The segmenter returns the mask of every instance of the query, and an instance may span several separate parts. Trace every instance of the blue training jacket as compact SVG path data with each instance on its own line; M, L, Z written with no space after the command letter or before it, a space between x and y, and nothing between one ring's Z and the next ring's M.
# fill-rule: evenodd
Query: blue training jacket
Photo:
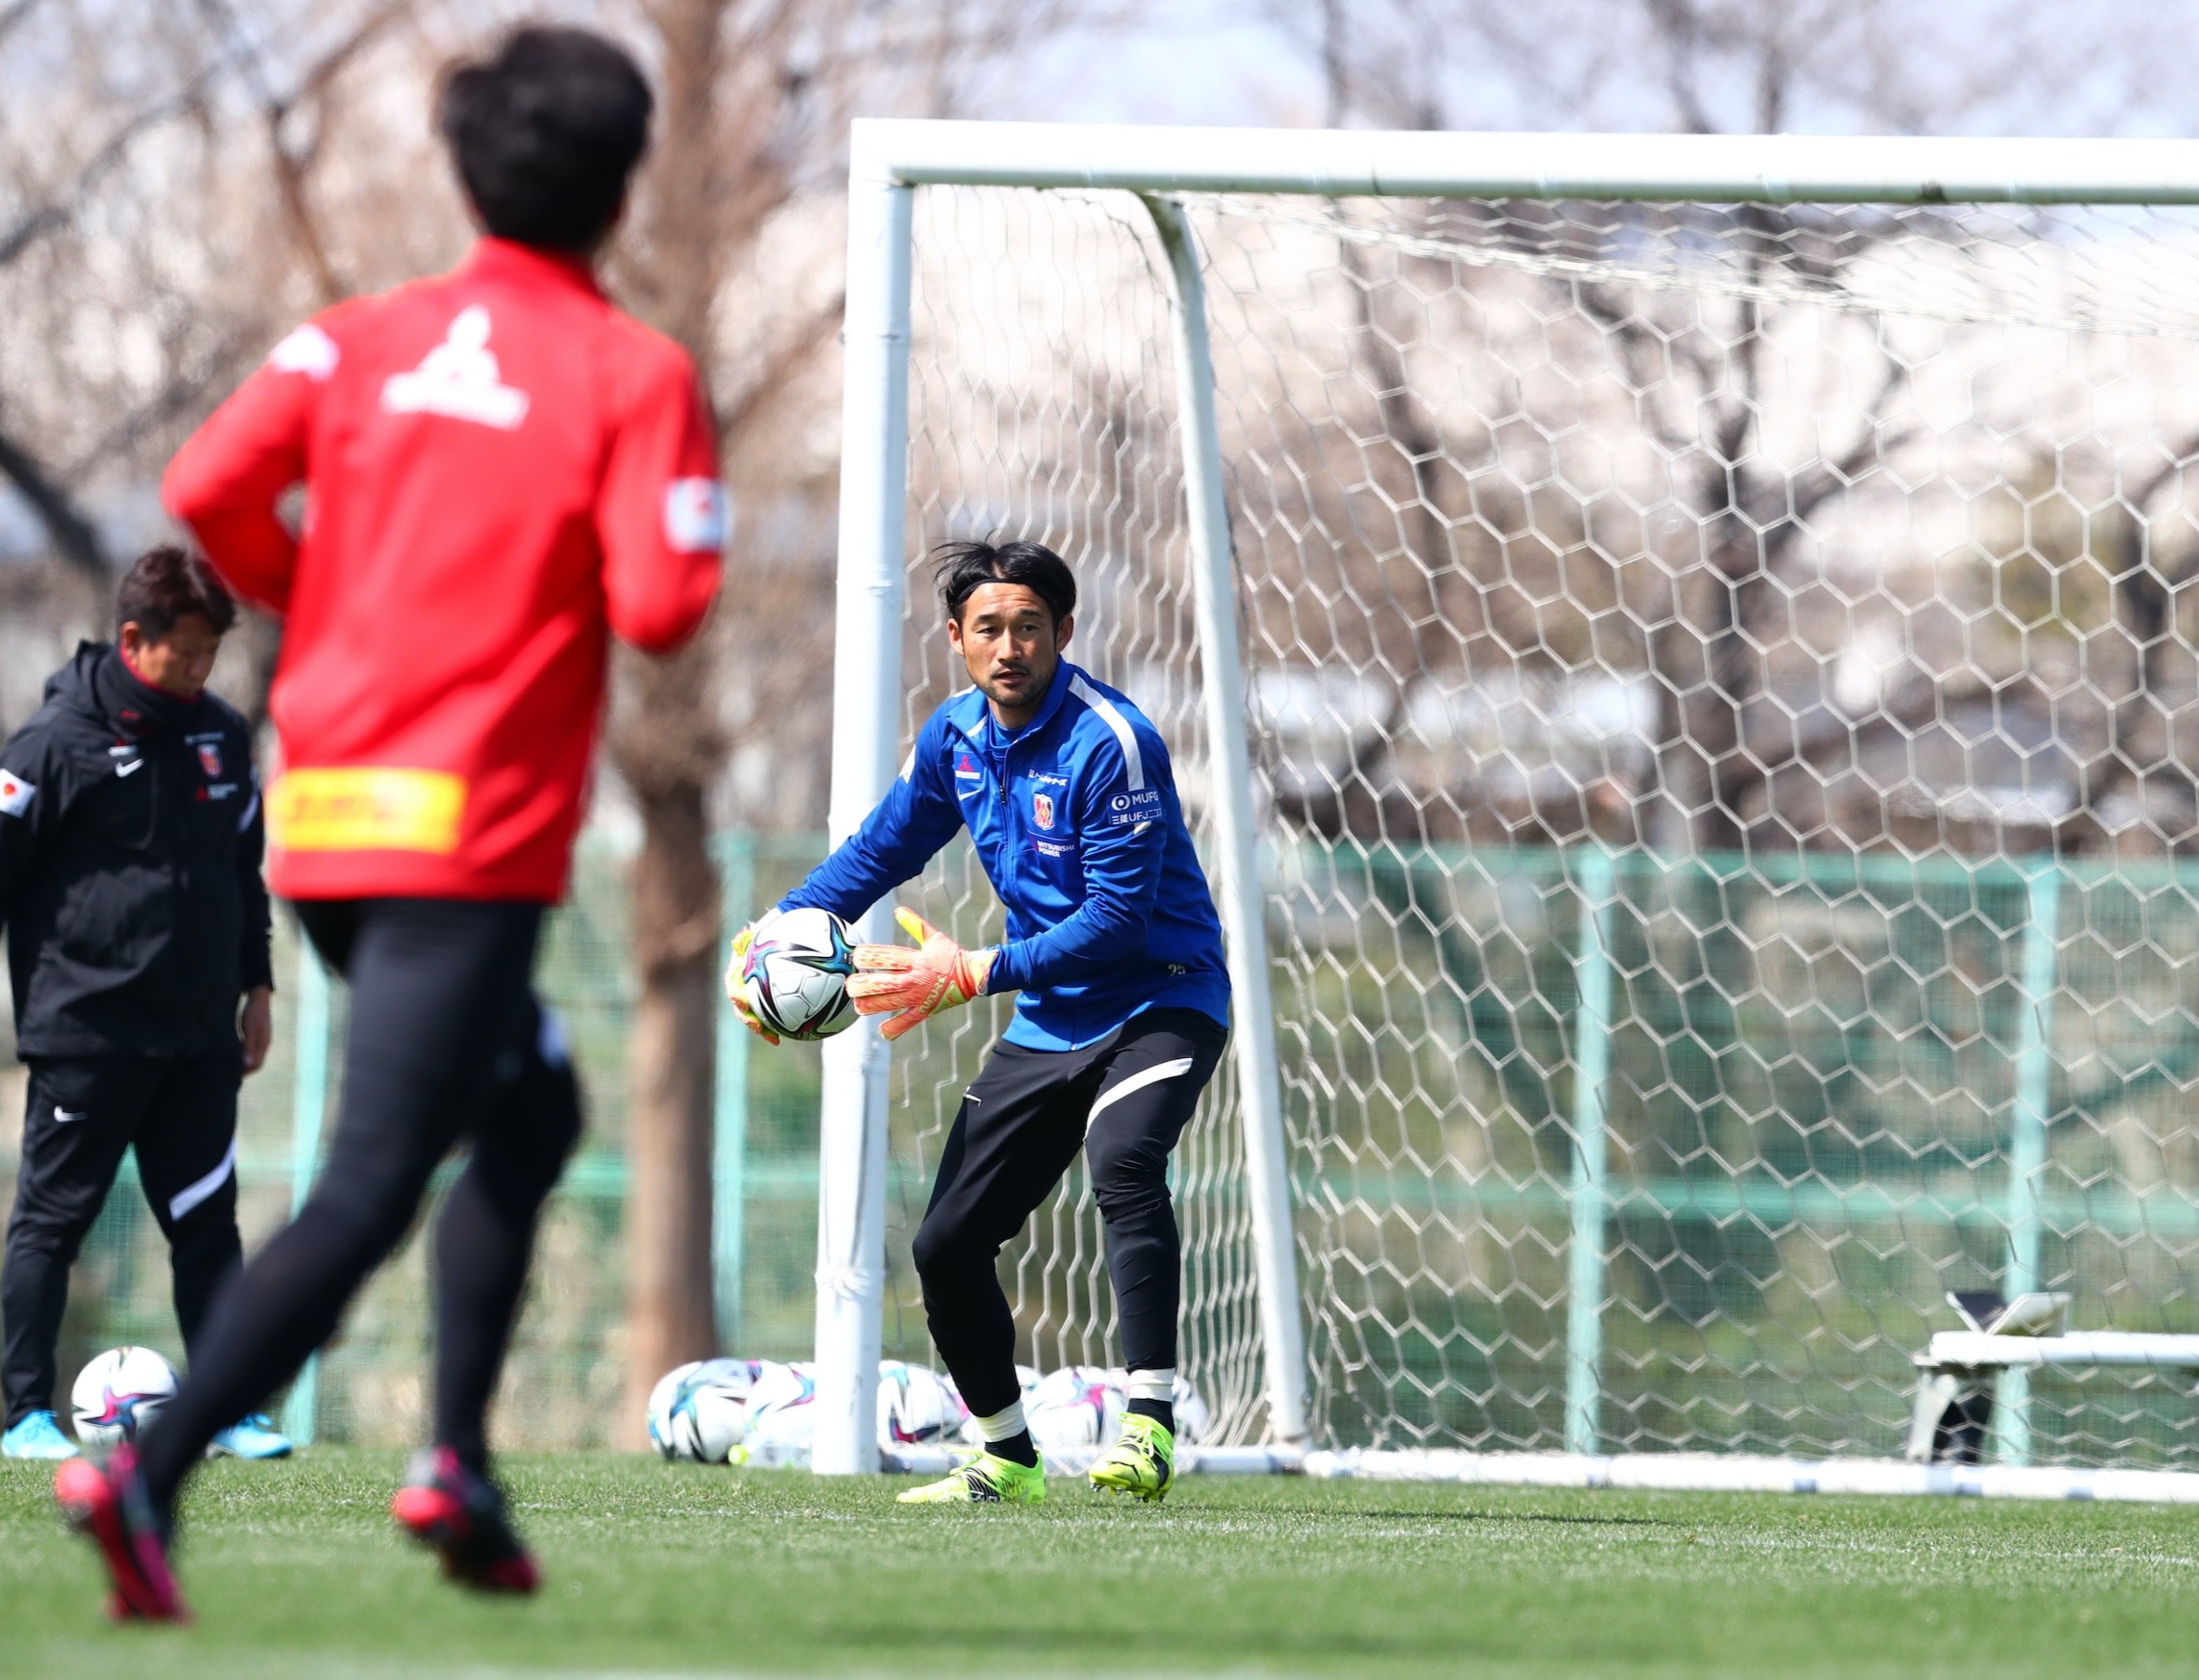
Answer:
M986 873L1006 908L1008 937L988 977L989 993L1021 992L1006 1041L1032 1048L1069 1051L1099 1042L1148 1008L1190 1008L1228 1025L1229 996L1219 920L1183 818L1165 746L1155 727L1124 696L1064 660L1033 721L1012 735L998 725L983 693L973 688L950 697L924 724L898 780L858 832L834 851L780 907L820 907L851 920L921 868L965 825Z

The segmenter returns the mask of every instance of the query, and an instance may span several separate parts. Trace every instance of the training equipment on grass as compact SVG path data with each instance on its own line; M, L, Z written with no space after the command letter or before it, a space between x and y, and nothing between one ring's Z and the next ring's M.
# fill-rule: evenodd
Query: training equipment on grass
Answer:
M816 1420L815 1368L806 1362L769 1363L750 1392L745 1445L748 1462L766 1468L806 1466L810 1463Z
M1181 1362L1213 1407L1213 1438L1307 1451L1894 1458L1903 1450L1919 1350L1954 1326L1946 1291L2062 1292L2082 1331L2199 1331L2199 1158L2182 1146L2199 1047L2197 777L2182 741L2199 720L2184 598L2199 550L2199 146L2147 142L1214 132L863 122L852 147L833 811L857 814L889 789L913 724L959 682L920 564L932 544L974 531L1050 542L1078 569L1078 658L1132 693L1165 736L1226 920L1234 992L1231 1060L1174 1159L1187 1278ZM824 1049L816 1466L848 1471L874 1461L866 1390L911 1216L887 1217L889 1178L922 1182L1007 1005L985 999L892 1051L852 1036ZM1982 1452L1995 1464L2199 1465L2199 1406L2174 1372L2008 1368ZM1106 1363L1109 1305L1098 1211L1075 1172L1003 1256L1020 1330L1046 1367ZM986 885L952 852L943 874L898 895L963 938L988 939Z
M743 1000L761 1024L785 1039L823 1040L845 1029L856 1018L845 985L853 972L853 940L847 924L824 909L799 908L766 915L756 925L742 958L738 984Z
M930 1368L889 1359L880 1365L877 1421L881 1450L957 1439L971 1415L951 1383Z
M161 1354L143 1347L122 1346L100 1353L84 1366L71 1388L71 1402L77 1441L88 1449L106 1449L134 1439L177 1389L176 1371Z
M1025 1401L1026 1426L1042 1453L1060 1453L1071 1449L1098 1447L1114 1441L1126 1403L1120 1370L1074 1366L1046 1374Z
M649 1399L647 1422L650 1440L663 1458L713 1464L744 1461L747 1418L753 1394L765 1378L768 1361L718 1358L680 1365L658 1382Z

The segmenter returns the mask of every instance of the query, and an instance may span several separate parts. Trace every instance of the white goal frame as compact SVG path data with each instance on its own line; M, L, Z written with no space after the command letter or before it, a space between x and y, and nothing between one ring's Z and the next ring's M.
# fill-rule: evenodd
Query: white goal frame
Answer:
M1171 192L1239 192L1304 195L1798 203L2199 205L2199 142L1944 138L1323 132L864 119L852 124L829 834L836 844L852 834L893 782L899 756L914 192L926 184L1122 191L1140 196L1171 259L1171 303L1205 720L1213 748L1217 890L1236 1010L1231 1053L1241 1088L1272 1458L1299 1461L1309 1442L1306 1361L1260 889L1233 574L1199 250ZM876 1472L875 1373L881 1350L889 1056L875 1022L867 1020L823 1046L815 1349L817 1418L813 1466L820 1475ZM884 904L862 922L864 938L893 937ZM1615 1461L1578 1455L1590 1486Z

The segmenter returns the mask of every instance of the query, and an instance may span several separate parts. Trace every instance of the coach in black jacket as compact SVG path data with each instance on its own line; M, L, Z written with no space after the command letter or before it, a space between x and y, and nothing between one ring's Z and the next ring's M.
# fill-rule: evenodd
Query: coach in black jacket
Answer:
M270 903L262 879L263 821L246 721L202 688L235 610L218 580L176 548L160 548L140 559L119 587L117 645L87 644L47 683L44 705L0 750L0 920L7 928L18 1053L31 1067L21 1168L0 1279L7 1457L62 1457L72 1451L52 1418L56 1346L71 1265L111 1187L125 1150L135 1146L143 1192L171 1250L175 1312L188 1349L219 1285L240 1259L234 1163L239 1079L263 1064L271 1038Z

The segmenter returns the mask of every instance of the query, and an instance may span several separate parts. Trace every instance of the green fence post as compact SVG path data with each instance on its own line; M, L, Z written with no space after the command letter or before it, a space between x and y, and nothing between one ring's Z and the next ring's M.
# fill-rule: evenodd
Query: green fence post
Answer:
M2062 871L2051 858L2031 867L2027 877L2027 924L2022 949L2021 1017L2009 1150L2007 1296L2010 1300L2038 1289L2042 1225L2039 1209L2040 1178L2047 1163L2052 1051L2052 1003L2057 977L2058 907ZM2029 1373L2011 1368L2001 1378L1996 1414L2001 1462L2027 1465L2031 1458Z
M719 1345L723 1353L737 1353L740 1341L744 1284L744 1213L750 1034L729 1008L719 1011L715 1064L712 1195L713 1281ZM737 927L750 918L753 903L757 840L749 830L736 830L717 837L723 918L727 927Z
M328 975L303 933L298 938L295 1021L291 1213L295 1217L311 1193L325 1113L330 1032L330 992ZM282 1429L299 1447L312 1446L317 1436L319 1354L308 1357L292 1386L283 1410Z
M1579 874L1580 918L1575 969L1578 997L1571 1114L1574 1152L1569 1193L1570 1235L1568 1258L1567 1356L1565 1446L1570 1453L1592 1454L1597 1448L1602 1308L1606 1286L1605 1229L1608 1195L1606 1180L1606 1090L1609 1076L1612 976L1607 918L1613 894L1614 869L1610 854L1596 847L1585 853Z

